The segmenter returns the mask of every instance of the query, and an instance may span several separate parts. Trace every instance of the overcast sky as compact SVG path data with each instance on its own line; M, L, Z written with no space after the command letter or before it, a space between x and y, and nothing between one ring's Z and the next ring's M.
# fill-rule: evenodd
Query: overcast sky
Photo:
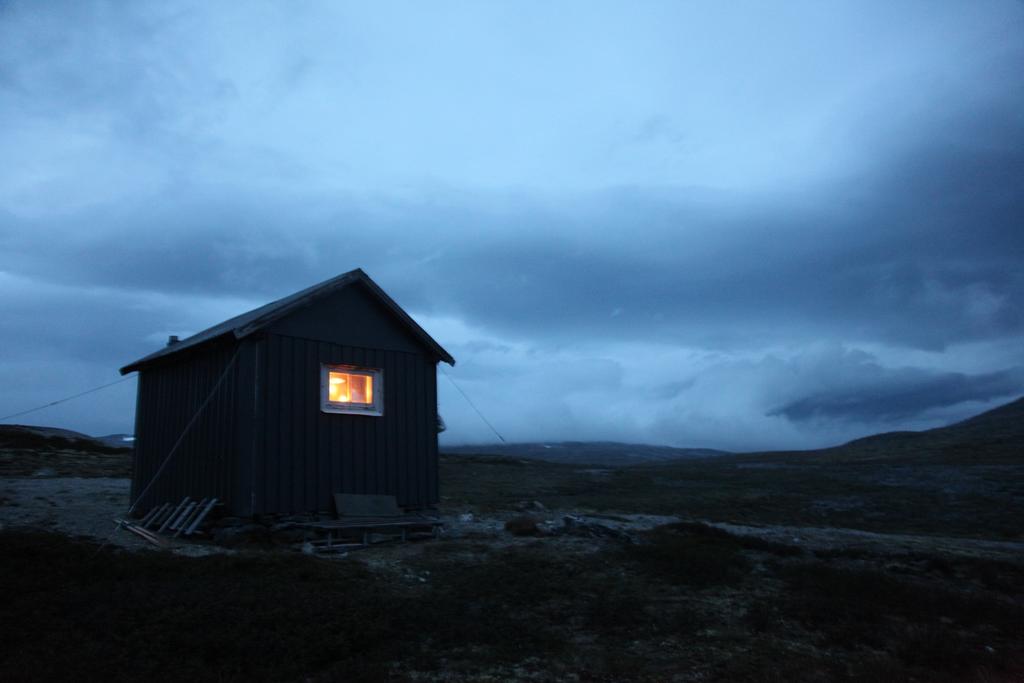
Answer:
M1021 2L402 3L0 2L0 416L117 380L117 368L162 346L168 334L186 335L341 272L361 266L457 358L456 368L443 366L507 440L611 440L732 449L816 447L880 431L941 426L1024 394L1024 8ZM132 430L135 382L129 382L12 421L60 426L97 434ZM438 378L446 443L493 442L495 437L443 375Z

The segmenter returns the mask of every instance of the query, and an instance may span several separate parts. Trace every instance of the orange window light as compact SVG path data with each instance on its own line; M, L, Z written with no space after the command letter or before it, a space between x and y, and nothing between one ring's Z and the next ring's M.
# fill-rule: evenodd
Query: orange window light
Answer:
M373 405L373 377L368 375L329 371L328 376L329 387L328 394L328 401L339 403L352 403L368 405Z

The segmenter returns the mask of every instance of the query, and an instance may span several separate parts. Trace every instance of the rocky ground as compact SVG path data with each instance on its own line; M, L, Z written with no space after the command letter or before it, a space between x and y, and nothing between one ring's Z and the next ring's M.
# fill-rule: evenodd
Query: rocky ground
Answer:
M96 477L85 478L41 476L0 478L0 529L25 529L57 531L70 536L90 537L104 543L132 550L152 549L152 545L135 535L117 528L116 520L125 518L131 481L124 478ZM440 538L484 543L495 548L526 544L543 538L550 545L594 549L608 539L632 542L644 531L681 521L677 516L627 513L604 514L576 509L549 509L538 501L520 501L508 510L479 513L444 510L438 516L444 524ZM887 534L840 528L782 525L748 525L720 522L706 522L733 534L796 546L812 552L872 553L893 556L921 553L949 556L1014 561L1024 558L1024 543L931 535ZM401 548L383 544L358 554L367 565L388 564L396 557L415 555L421 549L417 544ZM178 554L191 555L233 551L210 542L207 538L169 540L168 550ZM279 543L278 549L292 548L291 543Z
M36 476L32 477L6 477L0 480L0 523L3 529L30 529L56 531L72 536L89 537L124 547L134 549L149 546L146 542L126 532L115 532L115 519L123 518L127 509L130 479L95 477L91 478Z
M141 538L118 527L116 520L124 519L129 505L130 480L125 478L32 476L0 478L0 531L13 530L54 531L68 536L92 538L103 544L131 550L151 550L153 546ZM191 556L230 551L202 541L196 542L180 539L168 539L167 550L172 553Z
M98 460L83 454L53 451L26 456L0 452L0 641L0 680L74 679L87 669L95 679L455 681L892 681L1010 683L1024 680L1024 544L1016 504L1024 493L1020 465L970 458L953 477L948 463L806 463L710 462L616 469L461 456L442 459L441 535L432 541L379 544L346 554L305 556L293 536L247 519L214 530L252 526L254 533L216 534L229 548L205 538L173 541L165 553L113 524L128 510L128 484L121 454Z
M125 478L91 477L57 477L44 472L34 476L0 478L0 531L9 529L55 531L71 536L92 538L106 544L131 550L152 549L152 545L135 535L119 528L115 520L125 519L129 504L130 480ZM613 515L583 514L576 510L549 510L536 501L517 505L516 509L485 515L450 510L437 516L444 523L439 537L448 540L460 539L487 543L497 548L526 543L539 537L561 544L594 546L601 538L629 538L636 533L679 520L671 516L633 514ZM194 539L169 539L168 550L176 554L197 555L212 552L233 552L203 537ZM372 566L377 556L407 555L418 552L418 545L398 550L381 545L359 556ZM292 548L293 543L278 543L278 549ZM233 546L253 546L234 539Z

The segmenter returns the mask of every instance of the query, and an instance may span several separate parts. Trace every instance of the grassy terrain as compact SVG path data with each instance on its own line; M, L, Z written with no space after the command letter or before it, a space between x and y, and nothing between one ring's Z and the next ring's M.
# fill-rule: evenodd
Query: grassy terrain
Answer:
M615 468L605 468L488 456L450 455L442 460L442 493L447 504L485 511L505 508L520 500L538 500L551 508L580 507L607 512L640 512L754 525L774 524L849 528L880 532L930 534L1008 540L1024 539L1019 510L1024 509L1024 398L950 427L926 431L884 434L817 451L752 453Z
M289 553L187 558L155 553L128 553L46 534L4 533L0 568L0 679L9 681L87 679L119 681L158 680L376 681L389 680L537 680L886 681L1014 681L1024 670L1019 634L1024 612L1017 598L1024 583L1024 568L1009 563L990 568L999 579L985 588L961 580L980 567L946 562L896 571L866 559L813 557L794 547L739 538L698 524L658 527L635 545L612 543L591 548L553 547L545 539L504 548L465 540L422 544L393 571L370 570L357 561L331 561Z
M725 451L710 449L680 448L653 445L612 442L557 442L549 443L527 442L516 442L478 446L466 445L445 447L445 452L456 455L467 455L484 454L515 459L528 459L575 464L583 462L598 466L615 467L682 459L725 455Z
M1024 464L995 463L933 464L898 459L884 462L818 462L812 459L778 462L748 458L726 457L651 466L598 470L570 465L502 459L489 456L447 456L441 462L442 499L445 505L486 512L510 507L520 500L537 500L551 508L582 508L598 511L660 514L755 525L771 524L842 527L881 532L916 533L1008 540L1024 539L1019 512L1024 506Z

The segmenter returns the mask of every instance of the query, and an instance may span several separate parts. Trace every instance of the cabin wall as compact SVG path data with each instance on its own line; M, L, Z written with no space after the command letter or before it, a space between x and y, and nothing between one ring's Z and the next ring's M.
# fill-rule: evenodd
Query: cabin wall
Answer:
M436 426L436 361L423 353L348 345L277 333L267 334L260 344L258 372L260 391L252 410L257 417L253 424L263 437L252 451L252 513L333 511L333 493L393 494L401 506L418 509L438 503L438 456ZM320 369L322 364L350 364L383 370L384 410L382 416L334 414L320 411Z
M214 343L195 351L173 356L172 361L145 368L139 372L131 497L139 515L154 506L168 502L177 503L187 495L194 499L213 496L230 505L235 492L237 476L237 427L236 396L239 392L239 362L232 363L238 344L232 340L225 343ZM209 395L226 369L228 374L186 434L185 429ZM154 479L161 465L171 452L180 437L181 443L160 474ZM142 499L138 498L152 480L152 484Z

